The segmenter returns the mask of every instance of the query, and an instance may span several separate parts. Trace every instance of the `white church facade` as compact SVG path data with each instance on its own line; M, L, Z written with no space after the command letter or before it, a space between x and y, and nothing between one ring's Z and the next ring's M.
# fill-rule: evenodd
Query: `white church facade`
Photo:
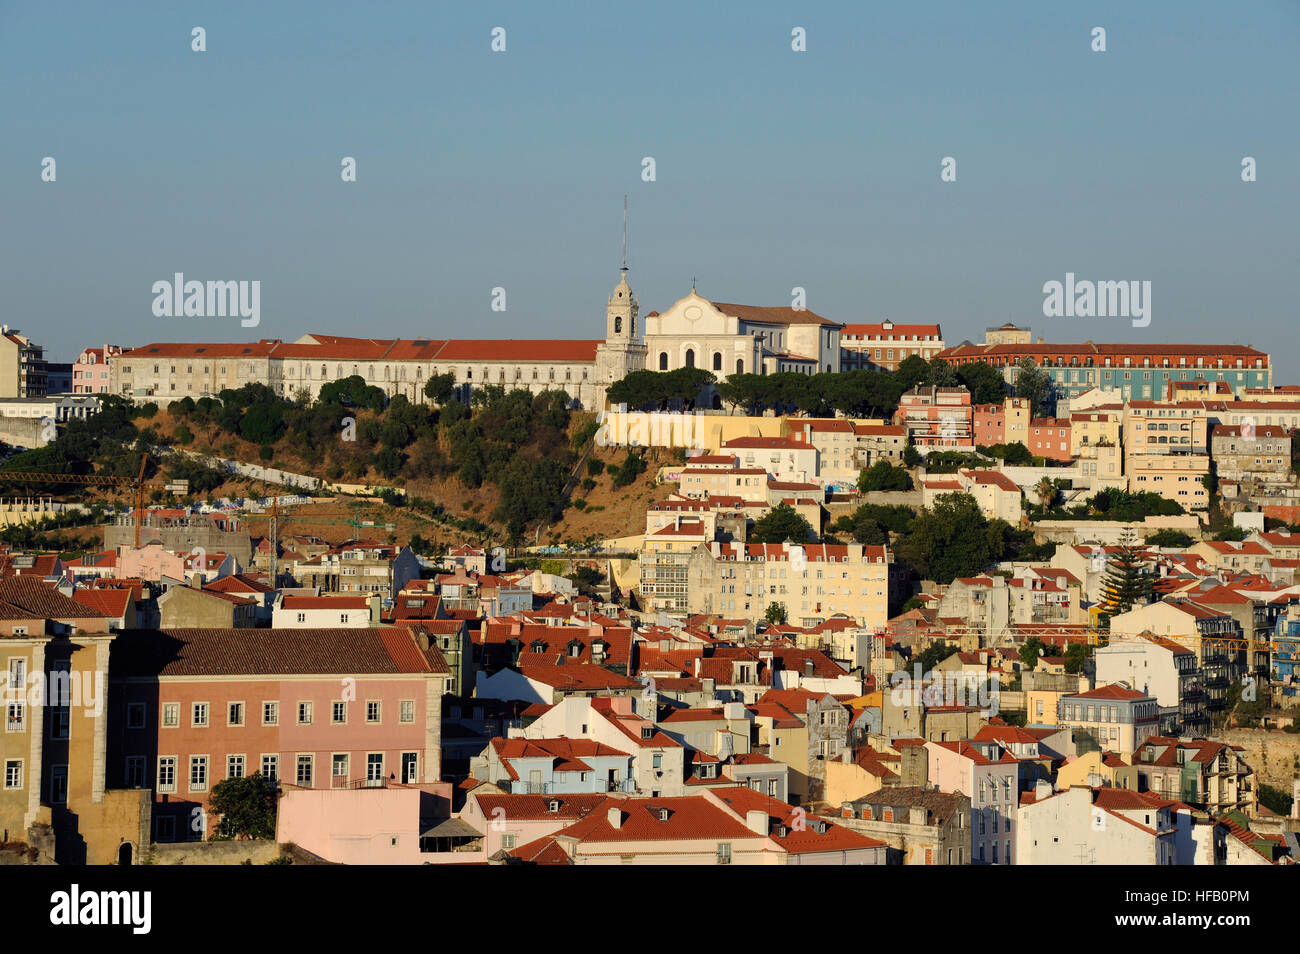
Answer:
M195 400L250 383L264 383L289 400L304 394L314 399L324 384L356 374L391 397L401 394L416 404L425 401L424 386L431 376L450 373L465 392L487 385L533 391L564 390L584 409L603 409L607 386L636 370L668 371L684 367L704 367L721 380L735 373L819 372L840 370L839 324L806 310L714 303L693 291L664 312L647 315L642 328L639 307L624 269L607 302L604 340L430 339L373 339L308 333L289 343L271 338L248 344L154 343L116 355L110 367L112 391L140 402L168 403L188 396Z

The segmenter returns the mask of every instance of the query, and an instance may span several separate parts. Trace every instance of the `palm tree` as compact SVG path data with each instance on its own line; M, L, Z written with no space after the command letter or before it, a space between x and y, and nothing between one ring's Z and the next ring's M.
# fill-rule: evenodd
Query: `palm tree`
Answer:
M1055 485L1051 479L1044 475L1035 487L1036 493L1040 500L1040 504L1041 512L1045 515L1046 510L1055 498L1057 490Z

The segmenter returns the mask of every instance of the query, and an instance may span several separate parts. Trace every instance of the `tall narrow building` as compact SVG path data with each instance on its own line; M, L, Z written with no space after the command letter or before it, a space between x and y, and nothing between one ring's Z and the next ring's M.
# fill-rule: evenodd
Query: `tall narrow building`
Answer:
M638 325L639 309L635 296L627 280L627 266L623 265L620 279L609 297L606 310L607 316L606 339L597 347L595 373L597 382L605 386L621 379L632 371L645 369L647 348L641 336Z

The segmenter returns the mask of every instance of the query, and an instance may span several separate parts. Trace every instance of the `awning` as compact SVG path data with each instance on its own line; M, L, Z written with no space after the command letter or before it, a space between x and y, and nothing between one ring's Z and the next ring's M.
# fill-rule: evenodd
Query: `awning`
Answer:
M421 833L421 838L481 837L482 833L466 822L458 818L446 818L435 821L431 827Z

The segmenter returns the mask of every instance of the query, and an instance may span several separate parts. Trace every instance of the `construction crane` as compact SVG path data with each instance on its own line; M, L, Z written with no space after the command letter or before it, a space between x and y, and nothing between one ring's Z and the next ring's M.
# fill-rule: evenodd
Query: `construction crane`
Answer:
M188 480L163 480L145 481L145 474L149 458L145 453L141 460L139 474L135 477L100 475L83 475L20 471L0 470L0 481L13 481L29 483L72 484L126 489L130 491L133 503L133 518L135 546L139 548L141 544L141 515L144 505L144 495L147 490L160 489L175 495L185 495L188 491Z
M273 495L270 513L255 516L266 516L269 520L267 537L270 541L270 577L274 586L278 577L278 548L279 532L282 522L287 522L299 517L303 519L322 524L345 525L361 529L395 529L395 524L377 523L373 521L361 521L361 504L355 506L352 520L333 519L342 516L338 513L314 514L302 514L286 513L280 509L279 495ZM250 513L244 510L245 519L249 519Z

